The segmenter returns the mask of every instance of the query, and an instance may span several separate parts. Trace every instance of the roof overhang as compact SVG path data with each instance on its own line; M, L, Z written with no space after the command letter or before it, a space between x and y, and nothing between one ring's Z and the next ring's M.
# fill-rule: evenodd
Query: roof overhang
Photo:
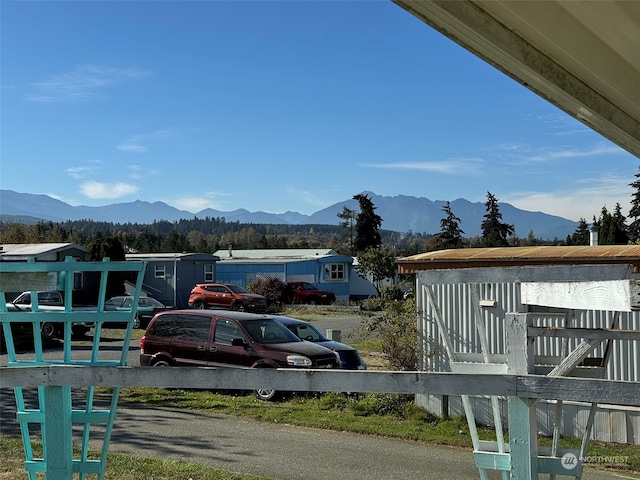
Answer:
M391 0L398 5L572 116L634 155L640 158L640 2L621 0L594 1L538 0L533 1L493 0Z

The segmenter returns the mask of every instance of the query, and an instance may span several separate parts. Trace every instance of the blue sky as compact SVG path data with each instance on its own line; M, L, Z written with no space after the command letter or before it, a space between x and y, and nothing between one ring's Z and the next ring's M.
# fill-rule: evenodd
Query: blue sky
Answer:
M437 200L485 202L487 192L519 208L590 221L605 205L611 212L618 201L626 215L640 161L520 85L392 3L385 1L80 1L3 1L0 7L1 35L1 147L0 188L26 193L46 194L71 204L95 206L139 200L163 202L194 213L204 209L312 213L366 190L385 196L407 195Z

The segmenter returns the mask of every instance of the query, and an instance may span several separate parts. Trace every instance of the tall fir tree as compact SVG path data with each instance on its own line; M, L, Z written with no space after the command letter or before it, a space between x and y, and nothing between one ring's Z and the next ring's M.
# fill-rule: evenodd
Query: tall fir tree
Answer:
M614 244L619 245L625 245L629 243L628 228L626 224L626 217L622 214L621 205L617 202L614 211L613 218L613 222L615 227L614 240Z
M617 203L613 214L610 213L604 205L597 223L599 230L599 234L598 243L602 245L624 245L629 243L629 237L627 233L626 218L622 215L619 203Z
M640 240L640 173L636 173L635 176L636 180L629 184L634 190L632 197L631 206L629 214L630 223L628 227L628 232L629 240L633 243L638 243Z
M442 210L446 216L440 220L440 230L437 242L438 249L450 249L461 248L463 244L462 236L465 232L461 229L459 225L461 221L452 211L450 206L450 202L447 201Z
M344 239L345 243L347 243L351 256L355 256L354 245L354 231L356 216L356 212L345 205L342 211L336 215L341 219L340 226L345 230L340 240Z
M578 226L572 235L570 236L568 244L577 246L584 245L589 245L590 239L590 231L589 226L584 218L580 218Z
M356 254L363 252L371 248L379 248L382 244L380 231L382 220L380 216L375 213L376 208L367 194L357 194L352 198L359 201L360 211L356 216L356 220L354 244L354 250Z
M498 199L491 193L487 191L487 200L485 204L486 210L483 221L481 225L482 235L482 240L481 242L484 247L499 247L508 246L508 236L513 236L515 232L513 225L502 222L502 215L499 210Z

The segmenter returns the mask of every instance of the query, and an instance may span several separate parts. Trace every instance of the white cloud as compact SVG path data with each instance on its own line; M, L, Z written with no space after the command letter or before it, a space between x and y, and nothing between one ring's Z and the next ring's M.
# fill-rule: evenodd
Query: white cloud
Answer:
M485 163L483 159L472 158L468 159L453 159L437 161L411 162L396 162L375 164L369 163L360 164L360 166L370 168L408 170L424 171L431 172L457 175L475 175L481 170Z
M584 150L572 149L548 149L527 157L523 160L530 162L549 162L557 160L580 158L593 156L626 153L624 150L617 146L611 145L600 144Z
M229 194L222 192L208 192L202 196L194 197L185 197L179 198L167 203L169 203L176 208L189 211L189 212L196 213L205 209L225 210L225 197L229 197Z
M156 143L172 137L175 135L175 129L169 128L148 133L140 134L129 137L116 147L119 150L132 153L143 153L148 151L148 143Z
M147 151L148 149L146 146L132 143L130 142L124 142L117 146L117 149L123 151L133 153L143 153Z
M129 195L134 194L138 192L138 188L137 186L120 182L116 183L103 183L92 181L81 184L80 188L82 194L92 199L115 199Z
M584 186L575 189L558 192L524 192L520 194L502 195L501 200L523 210L534 211L539 211L576 221L583 217L588 222L592 221L594 215L598 218L604 205L610 213L614 210L616 203L620 204L623 215L627 215L630 209L632 191L628 184L630 183L628 178L608 177L610 178L584 180L579 184Z
M70 167L65 170L67 174L71 177L75 179L81 179L86 178L92 174L96 170L92 167Z
M126 167L129 172L129 177L133 180L140 180L144 178L145 177L145 173L143 168L139 165L130 165Z
M82 102L96 98L101 91L117 83L150 75L150 71L140 68L117 68L95 65L81 65L70 71L55 75L48 79L30 84L31 92L27 94L26 100L34 102L49 103L72 102Z

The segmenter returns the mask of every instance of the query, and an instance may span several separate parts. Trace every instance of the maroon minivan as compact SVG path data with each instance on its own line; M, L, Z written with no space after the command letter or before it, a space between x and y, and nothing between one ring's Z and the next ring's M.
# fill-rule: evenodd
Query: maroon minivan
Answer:
M189 310L163 311L152 318L140 342L140 366L228 366L287 368L340 368L340 361L336 353L329 349L300 339L274 318L265 315L228 311L206 310ZM272 400L277 396L275 390L256 390L257 396L264 400Z

